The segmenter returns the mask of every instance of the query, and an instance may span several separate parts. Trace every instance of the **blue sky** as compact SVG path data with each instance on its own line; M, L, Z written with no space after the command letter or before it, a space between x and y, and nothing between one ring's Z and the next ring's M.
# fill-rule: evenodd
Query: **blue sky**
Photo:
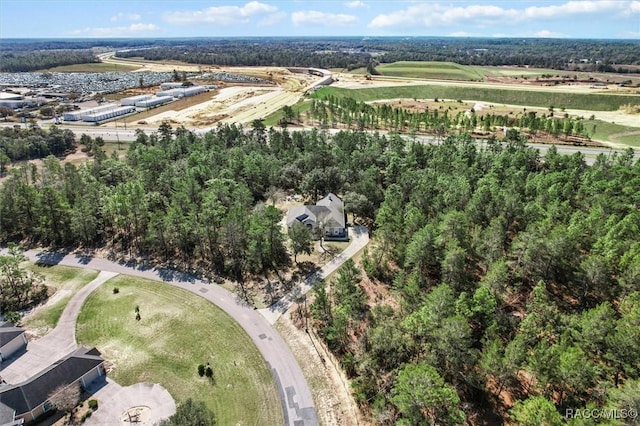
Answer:
M517 0L433 1L327 0L323 1L275 0L238 1L227 0L205 1L143 0L133 1L111 0L0 0L0 38L74 37L79 38L106 37L148 37L152 38L183 37L286 36L434 36L624 38L640 39L640 0L521 1Z

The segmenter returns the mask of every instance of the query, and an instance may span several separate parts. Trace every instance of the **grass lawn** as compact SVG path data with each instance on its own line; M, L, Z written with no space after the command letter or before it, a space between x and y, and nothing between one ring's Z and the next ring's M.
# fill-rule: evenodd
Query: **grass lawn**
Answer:
M263 123L267 128L272 127L278 126L280 119L284 117L282 109L280 109L271 114L264 119ZM293 111L297 113L298 112L302 114L308 111L311 107L311 101L308 99L304 99L291 106Z
M140 66L104 63L100 62L101 63L94 63L78 64L56 67L40 71L43 72L129 72L140 68Z
M51 297L46 305L39 307L33 314L26 317L23 322L28 328L33 329L36 334L39 329L49 329L55 327L61 315L72 296L80 289L97 277L98 272L96 271L64 266L41 266L29 263L27 268L44 276L44 283L51 289L49 294L56 292Z
M583 121L588 134L593 134L592 139L609 141L624 144L633 147L640 147L640 130L636 127L630 127L595 119ZM593 131L595 126L595 134Z
M80 344L95 346L115 365L110 377L125 386L144 381L161 383L178 402L190 398L203 401L215 413L218 425L275 425L284 423L282 410L273 378L262 356L242 328L227 315L209 302L187 291L158 282L127 276L118 276L103 285L90 295L79 316L77 327L77 338ZM197 366L208 362L214 371L215 384L197 375ZM134 308L140 306L141 320L136 322ZM113 294L113 287L119 287L119 294Z
M411 99L445 99L482 101L503 104L537 107L547 107L551 106L594 111L617 111L622 105L640 105L640 96L632 95L591 94L520 90L501 89L482 87L441 86L437 85L417 85L411 86L379 87L375 88L349 89L330 87L321 88L312 95L321 98L331 95L335 96L350 97L358 101L370 101L384 99L406 98Z
M376 69L381 75L388 76L412 78L437 79L471 81L484 79L483 75L477 72L471 67L457 64L450 62L431 62L409 61L400 61L392 63L379 65Z

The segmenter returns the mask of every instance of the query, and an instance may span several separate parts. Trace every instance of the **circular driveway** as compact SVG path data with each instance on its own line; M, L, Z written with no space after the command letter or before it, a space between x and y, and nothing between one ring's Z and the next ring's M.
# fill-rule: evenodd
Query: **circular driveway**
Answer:
M159 384L149 383L137 383L131 386L123 387L108 378L105 382L99 383L97 389L91 387L90 391L95 393L90 397L99 401L98 409L86 420L85 425L96 425L113 426L124 425L121 420L124 413L131 408L143 406L150 408L150 416L148 424L141 424L141 426L152 426L174 414L177 410L174 400L167 390Z

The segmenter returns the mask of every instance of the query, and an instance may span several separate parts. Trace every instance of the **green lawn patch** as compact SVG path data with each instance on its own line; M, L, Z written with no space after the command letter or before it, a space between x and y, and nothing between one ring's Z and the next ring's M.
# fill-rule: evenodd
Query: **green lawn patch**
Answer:
M636 95L591 94L545 91L514 90L480 87L441 86L437 85L415 85L413 86L404 86L351 89L328 87L317 90L313 96L324 98L330 95L336 96L349 97L359 101L370 101L384 99L406 98L411 99L445 99L482 101L503 104L537 107L545 107L554 106L557 110L561 107L593 111L614 111L627 104L640 105L640 96Z
M283 112L281 108L265 118L262 123L268 128L278 126L280 121L283 117ZM292 106L293 111L297 113L303 114L311 108L311 103L308 99L306 100L303 99Z
M77 291L96 278L98 274L97 271L65 266L41 266L33 264L28 264L29 269L40 274L44 277L44 282L50 289L51 296L48 303L40 307L32 314L26 317L23 321L24 325L33 330L38 335L38 329L47 330L55 327L62 313L70 300Z
M154 281L126 276L118 276L104 284L89 296L79 316L77 327L77 336L79 344L95 346L102 352L104 357L114 363L114 369L110 376L119 383L125 386L144 381L161 383L178 402L190 398L203 401L215 414L219 425L275 425L284 423L282 410L273 378L263 358L244 330L230 317L206 300L185 290ZM209 362L213 370L215 383L211 383L207 378L198 376L197 366ZM140 308L141 321L135 319L135 306ZM113 294L113 287L119 287L119 293Z
M636 127L631 127L612 123L596 119L594 120L585 120L584 124L588 134L595 140L601 140L624 144L633 147L640 147L640 130Z
M479 74L471 67L449 62L431 62L409 61L400 61L392 63L379 65L376 69L381 75L398 77L411 78L434 79L474 81L472 80L483 80L483 75Z

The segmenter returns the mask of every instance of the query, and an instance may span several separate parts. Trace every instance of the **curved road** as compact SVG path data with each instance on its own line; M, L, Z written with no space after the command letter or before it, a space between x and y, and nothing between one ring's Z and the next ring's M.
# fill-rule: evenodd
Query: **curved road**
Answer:
M183 288L209 300L228 314L242 326L262 354L273 374L283 407L285 425L306 426L316 426L318 421L312 397L305 378L289 347L265 317L252 307L241 301L232 293L217 285L208 283L185 274L170 270L152 268L142 265L127 263L117 263L106 259L70 254L30 250L24 253L31 261L49 264L57 264L85 268L135 276L162 281Z

